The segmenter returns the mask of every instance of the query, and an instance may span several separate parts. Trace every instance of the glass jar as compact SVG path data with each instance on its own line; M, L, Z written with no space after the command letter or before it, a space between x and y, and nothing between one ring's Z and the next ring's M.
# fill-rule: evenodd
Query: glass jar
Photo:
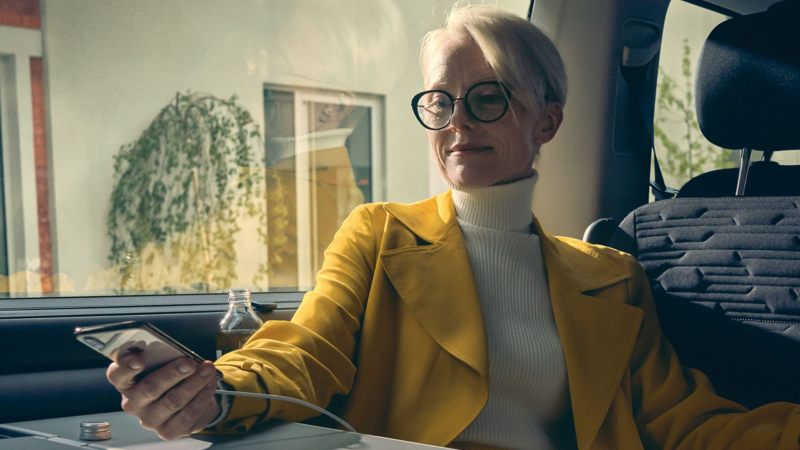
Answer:
M257 331L264 323L254 312L251 305L250 292L248 289L230 289L228 298L229 302L229 307L228 311L220 323L220 327L216 335L216 355L217 359L229 352L242 348L251 335Z

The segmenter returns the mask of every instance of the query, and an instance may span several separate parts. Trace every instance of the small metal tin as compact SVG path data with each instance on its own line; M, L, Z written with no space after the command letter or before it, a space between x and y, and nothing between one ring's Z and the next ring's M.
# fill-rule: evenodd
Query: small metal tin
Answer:
M98 441L111 439L110 422L82 422L80 426L80 440L89 441Z

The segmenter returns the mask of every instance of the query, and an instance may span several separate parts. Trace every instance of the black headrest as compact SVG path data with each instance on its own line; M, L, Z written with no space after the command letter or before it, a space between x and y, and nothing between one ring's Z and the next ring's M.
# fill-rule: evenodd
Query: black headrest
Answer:
M788 0L775 4L765 12L733 18L718 25L710 34L703 48L697 70L696 91L696 109L700 129L709 141L721 147L732 149L779 150L800 149L800 0Z

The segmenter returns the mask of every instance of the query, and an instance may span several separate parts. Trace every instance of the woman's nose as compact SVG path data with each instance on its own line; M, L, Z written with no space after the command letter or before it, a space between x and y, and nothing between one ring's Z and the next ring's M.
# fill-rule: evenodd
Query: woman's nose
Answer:
M457 129L464 128L471 128L474 124L474 120L468 112L466 107L465 100L461 99L457 99L454 103L454 108L452 116L451 115L450 125Z

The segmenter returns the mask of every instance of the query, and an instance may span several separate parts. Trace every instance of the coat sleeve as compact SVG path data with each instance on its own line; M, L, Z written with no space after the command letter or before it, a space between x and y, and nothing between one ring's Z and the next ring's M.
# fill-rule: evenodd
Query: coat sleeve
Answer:
M348 394L352 386L356 369L352 361L377 257L375 230L372 213L363 205L356 208L345 221L326 250L323 266L318 275L315 289L306 293L298 310L291 321L269 321L249 339L244 348L225 355L214 364L224 374L224 381L238 391L275 394L300 399L324 408L335 394ZM308 408L294 403L234 396L230 411L225 419L214 428L219 432L245 432L255 424L268 419L299 421L320 414Z
M718 397L707 377L699 371L681 366L673 349L661 332L649 284L642 267L632 257L629 262L634 275L628 282L628 294L633 304L644 311L642 326L631 357L631 396L634 418L646 449L708 450L717 449L739 449L743 450L762 449L799 449L798 438L800 434L800 406L788 403L773 403L749 411L737 403Z

